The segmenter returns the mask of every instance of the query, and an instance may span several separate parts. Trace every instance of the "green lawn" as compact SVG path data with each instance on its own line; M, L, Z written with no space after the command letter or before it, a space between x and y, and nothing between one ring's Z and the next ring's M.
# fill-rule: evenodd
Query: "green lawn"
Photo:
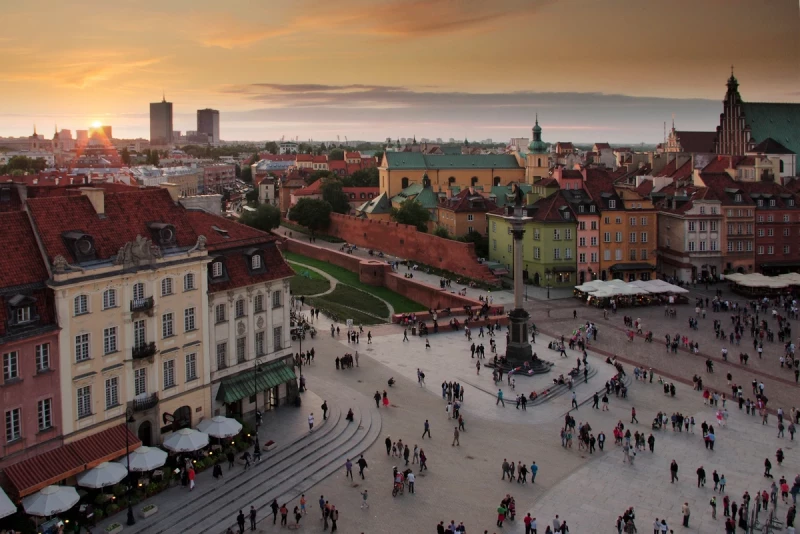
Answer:
M298 265L290 263L290 265L297 274L290 280L290 286L293 295L301 296L302 295L314 295L322 293L329 290L331 285L329 280L317 272Z
M286 259L291 262L302 263L319 269L327 273L335 278L342 283L353 287L380 298L388 302L393 306L395 313L407 313L421 311L427 311L425 307L390 290L383 287L377 287L361 283L357 274L346 269L329 263L287 251L283 253Z
M327 300L327 295L324 297L313 297L305 299L307 304L321 309L324 313L338 322L345 323L347 319L352 319L355 325L361 324L368 325L382 324L387 322L387 319L383 319L354 310L331 300Z
M330 294L322 296L321 298L344 306L386 319L388 322L389 316L389 310L385 303L379 299L360 290L347 285L338 284L334 290Z

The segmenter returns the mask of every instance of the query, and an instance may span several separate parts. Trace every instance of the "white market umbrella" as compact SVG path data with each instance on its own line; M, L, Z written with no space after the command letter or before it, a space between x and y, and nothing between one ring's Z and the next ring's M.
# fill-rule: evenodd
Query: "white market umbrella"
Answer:
M169 435L163 442L163 447L175 452L193 452L209 445L209 435L203 432L188 428L183 428Z
M116 484L123 480L127 474L127 469L122 465L118 463L108 462L104 462L91 469L77 476L77 482L79 486L96 489Z
M119 463L124 466L130 465L130 470L139 472L150 471L161 467L166 463L167 457L167 452L157 448L143 446L131 452L128 456L120 459Z
M242 425L234 419L222 416L216 416L210 419L205 419L196 426L198 430L216 438L228 438L237 435L242 429Z
M17 512L17 506L13 503L2 489L0 489L0 518L4 518Z
M30 515L46 517L58 514L68 510L78 503L80 498L75 488L68 486L56 486L52 485L44 488L37 493L23 499L23 506L26 513Z

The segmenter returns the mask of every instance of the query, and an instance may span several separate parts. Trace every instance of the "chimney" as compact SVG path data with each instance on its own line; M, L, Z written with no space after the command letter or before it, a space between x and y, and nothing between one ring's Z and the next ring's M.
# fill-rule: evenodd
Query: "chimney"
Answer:
M179 185L174 183L168 182L164 182L160 184L160 188L161 187L168 190L171 197L173 201L178 202L180 195L180 189Z
M60 179L61 178L57 177L55 179L55 185L58 186L60 181Z
M104 191L102 188L84 187L80 189L81 194L87 197L90 201L98 216L105 217L104 202Z

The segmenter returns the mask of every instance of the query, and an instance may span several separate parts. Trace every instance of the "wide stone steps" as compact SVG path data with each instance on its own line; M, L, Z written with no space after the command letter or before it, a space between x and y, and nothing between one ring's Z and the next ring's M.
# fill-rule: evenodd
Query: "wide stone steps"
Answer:
M154 530L155 533L168 532L220 533L233 526L238 510L255 506L260 521L266 520L271 511L269 506L276 497L279 503L291 502L338 469L343 469L346 458L356 459L372 445L381 433L381 419L376 408L372 407L370 399L364 398L353 406L354 422L348 423L341 413L335 427L323 437L307 443L303 440L289 450L273 464L255 473L246 481L238 482L235 487L227 488L224 492L211 495L181 511L182 518L178 518L170 527ZM314 500L309 497L309 507Z

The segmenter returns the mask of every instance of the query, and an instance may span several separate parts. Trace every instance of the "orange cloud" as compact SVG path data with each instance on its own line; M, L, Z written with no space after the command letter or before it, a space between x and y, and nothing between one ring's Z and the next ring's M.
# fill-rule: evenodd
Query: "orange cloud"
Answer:
M109 61L100 63L93 61L70 63L57 62L49 65L35 65L30 71L6 73L6 79L14 82L37 81L47 81L63 87L85 89L101 82L105 82L122 75L131 73L161 62L164 58L150 58L132 61Z

